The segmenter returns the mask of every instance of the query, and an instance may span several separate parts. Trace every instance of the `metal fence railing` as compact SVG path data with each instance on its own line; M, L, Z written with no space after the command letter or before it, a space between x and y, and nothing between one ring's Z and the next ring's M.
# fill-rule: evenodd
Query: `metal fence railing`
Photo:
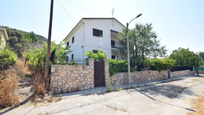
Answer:
M188 70L193 71L193 67L185 66L173 66L170 70L171 72L176 71Z
M204 68L202 67L198 68L197 69L199 71L204 71ZM194 70L196 70L196 69L194 66Z
M60 62L54 64L61 65L89 65L88 60L84 59L77 58L73 59L69 59L65 62Z

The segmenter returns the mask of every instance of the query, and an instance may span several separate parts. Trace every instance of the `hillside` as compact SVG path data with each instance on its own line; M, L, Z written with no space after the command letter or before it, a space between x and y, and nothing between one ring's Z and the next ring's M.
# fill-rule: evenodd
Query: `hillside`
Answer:
M44 36L36 34L36 35L38 38L38 40L36 44L35 43L31 43L30 46L35 49L36 48L43 48L44 46L43 42L47 42L47 38L44 37ZM15 31L17 31L18 29L8 27L12 30ZM30 33L26 31L18 30L21 31L24 33Z

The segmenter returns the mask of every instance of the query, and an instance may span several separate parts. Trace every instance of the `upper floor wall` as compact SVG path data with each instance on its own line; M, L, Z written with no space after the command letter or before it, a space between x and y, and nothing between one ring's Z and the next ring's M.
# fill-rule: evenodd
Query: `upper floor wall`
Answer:
M94 47L99 48L109 48L110 50L111 46L111 30L118 32L122 32L123 26L113 19L86 19L88 20L83 20L85 23L85 40L84 38L85 42L84 41L85 45ZM101 35L99 36L95 35L94 33L96 32L97 35L97 31L98 31L98 35Z

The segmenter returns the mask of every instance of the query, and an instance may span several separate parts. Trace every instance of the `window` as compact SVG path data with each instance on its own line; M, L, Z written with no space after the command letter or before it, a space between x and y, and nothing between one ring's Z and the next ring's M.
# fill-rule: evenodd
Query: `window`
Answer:
M115 55L112 55L112 59L115 59L116 58Z
M102 37L103 37L103 31L102 30L94 29L93 27L93 36Z
M111 40L111 45L114 46L115 46L115 41Z
M97 50L93 50L93 53L97 53L99 51Z
M74 35L72 38L72 43L74 43Z
M67 63L69 60L69 56L67 56L66 59Z
M74 58L74 54L71 55L72 61Z
M69 46L69 42L67 42L67 48Z

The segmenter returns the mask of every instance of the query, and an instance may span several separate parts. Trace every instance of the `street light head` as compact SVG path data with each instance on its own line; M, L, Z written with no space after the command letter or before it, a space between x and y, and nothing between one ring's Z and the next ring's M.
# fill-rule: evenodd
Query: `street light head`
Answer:
M136 18L140 17L142 14L141 12L139 15L138 14Z

